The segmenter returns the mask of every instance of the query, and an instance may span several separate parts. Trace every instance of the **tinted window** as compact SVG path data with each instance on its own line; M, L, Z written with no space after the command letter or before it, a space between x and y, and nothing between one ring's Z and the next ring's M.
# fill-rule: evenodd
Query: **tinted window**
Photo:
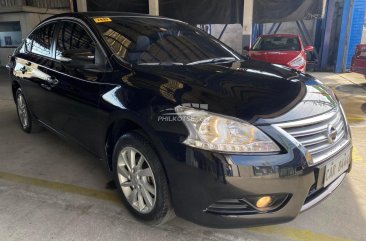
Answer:
M301 49L300 43L298 38L296 37L263 37L259 39L258 40L253 47L252 50L257 51L300 51Z
M26 40L25 42L27 51L29 51L33 53L45 56L51 56L51 48L52 40L55 29L55 24L51 23L36 29Z
M68 22L64 21L58 34L56 48L56 59L68 61L75 64L95 63L95 52L96 46L93 40L83 28L78 24L72 22Z
M114 53L119 57L133 64L166 63L182 63L184 64L213 58L230 57L238 59L238 55L232 50L220 42L199 29L184 23L176 21L153 18L148 18L140 17L136 18L122 17L112 17L110 22L96 23L97 27Z

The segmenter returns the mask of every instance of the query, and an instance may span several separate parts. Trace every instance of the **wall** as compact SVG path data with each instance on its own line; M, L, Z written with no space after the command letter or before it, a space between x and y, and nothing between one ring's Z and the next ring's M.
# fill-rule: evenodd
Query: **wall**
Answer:
M366 0L354 0L354 5L352 18L350 34L350 39L348 47L348 52L346 68L349 69L351 65L353 54L354 56L355 52L357 45L361 43L362 36L363 32L363 28L365 20L366 2Z
M20 21L22 39L26 37L34 28L36 25L45 19L53 15L49 14L29 13L24 12L20 12L18 13L4 13L0 14L0 22L19 21ZM1 48L0 46L0 66L4 66L6 65L8 61L8 56L16 49L14 48Z
M19 32L0 32L0 46L5 46L5 37L9 36L10 38L11 36L11 45L9 46L16 46L20 44L21 42L21 33Z
M22 30L26 28L23 14L19 13L4 13L0 14L0 22L19 21L20 21L21 29ZM16 49L14 48L0 48L0 66L4 66L6 65L8 61L8 56Z
M280 27L277 33L279 34L283 33L284 34L300 34L300 32L296 22L283 22ZM314 41L315 31L315 21L313 20L304 20L304 23L312 38ZM264 34L268 33L272 25L272 23L266 23L268 24L264 24Z
M22 33L24 39L34 28L37 25L42 21L51 16L54 16L51 14L47 14L29 13L23 13L24 17L25 22L26 20L25 28L22 28Z
M14 52L15 48L0 48L0 66L5 66L8 62L8 56L12 54Z
M241 24L228 24L228 25L221 39L222 43L223 42L235 50L240 53L242 52L242 28ZM211 33L215 38L219 38L220 35L225 25L223 24L215 24L211 25L212 29L211 28Z

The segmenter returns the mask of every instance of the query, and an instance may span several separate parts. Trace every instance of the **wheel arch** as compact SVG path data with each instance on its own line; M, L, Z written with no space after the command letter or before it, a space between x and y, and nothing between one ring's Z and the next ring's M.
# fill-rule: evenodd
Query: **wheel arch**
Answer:
M105 151L107 162L107 164L109 171L113 171L113 166L112 161L114 148L119 138L125 134L133 131L136 132L148 140L154 150L158 156L169 183L169 180L166 169L165 164L162 158L161 153L158 149L157 141L155 137L154 139L152 132L145 129L142 124L130 119L122 118L124 119L119 119L112 122L108 127L105 142Z
M12 81L12 94L14 102L16 99L16 92L18 88L21 88L20 84L16 81Z

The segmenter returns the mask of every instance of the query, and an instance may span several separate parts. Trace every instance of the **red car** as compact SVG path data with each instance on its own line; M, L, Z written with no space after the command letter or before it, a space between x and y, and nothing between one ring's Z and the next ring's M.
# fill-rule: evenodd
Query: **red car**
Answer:
M302 42L300 36L292 34L275 34L273 35L263 35L257 38L257 39L253 46L249 49L248 47L244 48L245 50L249 51L249 56L253 59L287 66L291 68L296 69L305 73L307 64L306 59L306 52L310 52L314 50L314 46L306 46L305 48Z
M362 45L358 45L356 49L356 53L353 57L352 61L351 70L353 72L357 72L366 75L366 44L360 44Z

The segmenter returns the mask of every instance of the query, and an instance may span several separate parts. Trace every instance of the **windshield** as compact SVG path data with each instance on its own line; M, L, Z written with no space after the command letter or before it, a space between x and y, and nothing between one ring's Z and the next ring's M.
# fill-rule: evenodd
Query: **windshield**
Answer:
M254 45L252 49L254 51L299 51L301 50L301 46L298 38L296 37L260 37Z
M229 60L229 58L234 61L240 59L239 55L225 45L199 29L187 24L178 21L147 17L126 17L121 16L117 17L109 17L111 21L95 23L97 27L116 56L125 60L132 64L143 64L147 65L162 64L197 64L205 62L214 62L220 59Z

